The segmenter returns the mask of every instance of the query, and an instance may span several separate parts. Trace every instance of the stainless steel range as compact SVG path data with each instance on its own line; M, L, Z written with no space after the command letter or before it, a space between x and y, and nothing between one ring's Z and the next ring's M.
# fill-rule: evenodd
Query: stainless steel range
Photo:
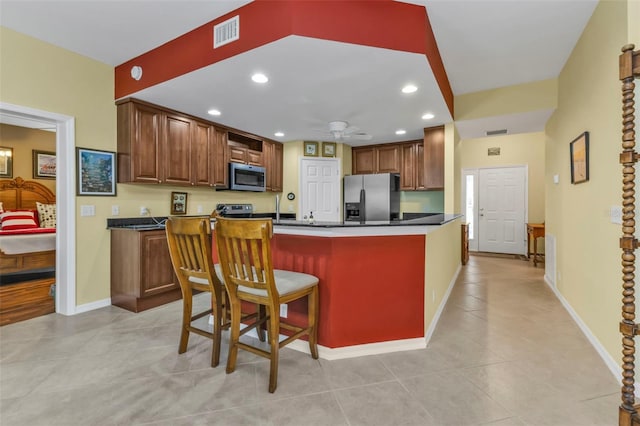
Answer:
M253 208L252 204L221 204L216 204L216 209L222 217L246 218L250 218L253 212Z

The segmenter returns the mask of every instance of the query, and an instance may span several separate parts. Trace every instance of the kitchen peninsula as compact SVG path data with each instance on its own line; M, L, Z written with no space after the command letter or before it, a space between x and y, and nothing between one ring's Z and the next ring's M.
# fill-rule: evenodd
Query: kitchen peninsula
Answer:
M396 221L384 221L361 224L357 222L309 222L286 219L274 222L274 235L272 241L274 267L317 275L320 280L320 304L318 338L320 358L333 359L403 350L424 348L461 265L461 237L460 215L439 214L420 218ZM179 292L167 261L166 279L158 280L158 285L140 284L129 286L149 290L144 293L140 290L120 289L127 276L154 278L164 269L158 265L152 267L143 265L125 275L112 276L112 299L127 309L139 311L121 302L130 299L145 309L157 300L166 303L168 295L179 296ZM109 220L107 226L113 231L112 238L127 238L128 247L148 247L130 241L159 241L164 235L163 225L146 218L137 218L132 220ZM306 301L298 301L288 305L286 315L291 322L303 324L306 320ZM289 347L307 352L309 347L300 341ZM165 241L162 246L152 246L164 253L167 249ZM112 266L112 273L123 268ZM160 259L157 255L146 258ZM119 258L112 252L113 260ZM214 262L218 258L214 250Z
M460 215L438 215L403 221L380 222L361 224L356 222L318 223L284 220L275 222L272 249L275 267L313 274L320 278L320 315L318 337L320 357L332 359L400 350L424 348L437 319L437 313L448 294L460 268ZM303 323L306 319L306 307L304 301L289 305L287 314L290 321Z

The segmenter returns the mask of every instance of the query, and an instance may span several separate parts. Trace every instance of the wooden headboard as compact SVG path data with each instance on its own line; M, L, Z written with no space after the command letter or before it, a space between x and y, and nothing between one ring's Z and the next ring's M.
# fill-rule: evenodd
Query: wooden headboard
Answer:
M0 180L0 202L2 202L4 210L21 209L36 209L36 202L47 204L54 204L56 200L55 195L50 189L35 181L26 181L19 176L14 179L8 180Z

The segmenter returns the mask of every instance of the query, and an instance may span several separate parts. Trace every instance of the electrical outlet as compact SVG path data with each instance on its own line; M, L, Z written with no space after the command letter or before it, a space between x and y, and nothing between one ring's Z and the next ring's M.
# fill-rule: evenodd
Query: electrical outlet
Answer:
M435 290L432 290L432 302L435 302L436 295Z
M291 204L289 204L288 207L288 211L292 213L294 212L294 206Z
M119 206L117 205L112 205L112 216L118 216L119 214Z
M140 209L140 215L143 216L148 215L149 213L149 209L147 207L141 206Z
M288 305L286 304L281 304L280 307L280 317L285 318L287 318L288 310Z
M197 213L200 214L204 212L203 207L202 205L197 205Z

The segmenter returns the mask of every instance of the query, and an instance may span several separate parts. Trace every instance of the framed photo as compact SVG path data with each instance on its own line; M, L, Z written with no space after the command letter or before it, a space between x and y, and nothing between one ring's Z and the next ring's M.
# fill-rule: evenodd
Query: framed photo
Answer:
M13 148L5 147L0 147L0 178L9 178L13 177Z
M56 179L56 153L52 152L36 150L32 150L32 160L33 162L32 171L34 179Z
M325 157L335 157L336 153L336 143L334 142L323 142L322 145L322 156Z
M304 141L304 155L307 156L317 156L319 155L318 146L318 142L312 141Z
M182 215L186 214L187 208L187 193L183 192L171 192L171 215Z
M584 132L570 143L570 155L571 177L571 183L576 184L585 182L589 180L589 132Z
M116 196L116 171L115 152L96 150L81 148L76 148L77 158L77 196Z

